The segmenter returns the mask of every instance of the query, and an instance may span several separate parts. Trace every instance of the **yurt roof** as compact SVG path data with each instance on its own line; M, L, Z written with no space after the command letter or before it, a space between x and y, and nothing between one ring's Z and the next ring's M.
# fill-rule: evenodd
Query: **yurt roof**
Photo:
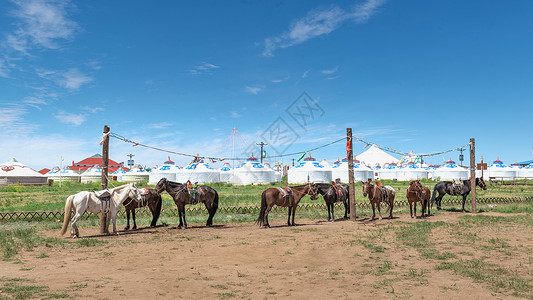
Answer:
M95 175L101 175L102 172L100 166L98 165L96 165L86 170L82 175L82 176Z
M45 176L36 171L29 167L19 162L15 158L11 158L11 159L0 165L0 177L45 177Z
M122 167L118 168L115 172L111 173L115 175L121 174L124 174L128 172Z
M391 155L387 153L379 148L374 144L368 149L355 157L359 160L363 162L367 165L371 165L372 166L378 164L382 165L386 163L390 163L394 162L395 163L399 162L399 160Z
M320 163L321 165L327 168L330 168L331 166L324 158Z
M217 171L214 169L206 163L202 162L198 162L189 165L183 169L181 170L188 171L194 171L198 172L203 171Z
M80 175L74 171L67 167L60 169L59 167L55 167L49 172L45 175L51 176L49 175L56 176L60 176L58 175L65 176L72 176L79 177Z
M232 170L231 165L227 162L225 163L224 163L222 167L218 170L222 172L227 172Z

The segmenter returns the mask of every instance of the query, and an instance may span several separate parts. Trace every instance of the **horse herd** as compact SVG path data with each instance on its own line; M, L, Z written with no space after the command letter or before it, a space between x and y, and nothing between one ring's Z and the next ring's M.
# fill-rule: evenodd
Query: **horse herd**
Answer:
M185 217L185 204L191 204L204 203L209 215L206 223L207 227L212 226L214 216L218 208L219 197L216 190L208 186L198 186L196 192L197 197L191 197L189 186L162 178L153 189L142 188L138 189L133 183L100 192L93 192L83 191L68 197L65 204L65 212L61 235L65 233L71 221L71 237L79 237L79 231L76 223L86 211L94 213L107 212L108 222L112 221L114 234L118 234L116 227L116 218L119 207L124 204L127 216L127 225L125 230L130 229L130 212L133 220L133 229L137 228L135 218L135 209L141 207L148 206L152 214L151 227L155 227L161 211L162 202L161 193L165 191L172 197L178 209L179 221L178 228L187 228L187 223ZM283 188L269 188L262 192L259 216L256 222L259 226L270 227L268 220L268 215L273 206L288 207L288 215L287 226L294 226L295 212L299 202L305 195L309 195L312 200L317 200L321 194L325 201L328 211L328 221L334 221L334 203L343 202L345 209L344 219L348 217L350 210L348 203L349 195L348 184L308 183L303 185ZM462 208L463 213L467 195L471 192L470 180L458 181L442 181L436 184L431 196L429 188L421 184L419 180L412 180L407 188L406 195L410 206L411 218L416 217L416 203L420 202L422 209L422 217L430 215L429 208L436 202L437 209L441 210L441 200L445 194L463 196ZM372 221L376 216L375 211L376 207L381 221L381 202L387 204L388 208L389 218L393 219L393 210L396 191L390 186L383 186L377 182L373 184L370 179L362 183L363 189L363 196L369 198L373 210ZM486 185L482 178L476 178L476 185L486 190ZM74 210L74 217L70 216Z

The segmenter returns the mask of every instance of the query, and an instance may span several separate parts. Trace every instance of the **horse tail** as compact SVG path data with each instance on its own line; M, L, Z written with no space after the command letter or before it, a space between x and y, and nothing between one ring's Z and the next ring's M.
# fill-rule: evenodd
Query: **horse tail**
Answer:
M431 207L433 207L433 205L435 202L436 195L437 191L438 191L436 187L435 187L433 191L430 203L431 203Z
M212 206L213 215L214 215L218 208L219 202L219 196L217 191L215 190L214 189L215 195Z
M68 225L71 219L71 212L73 207L73 203L74 195L72 195L68 197L65 204L64 215L64 219L62 228L60 233L62 237L64 235L68 227Z
M264 223L264 218L266 211L267 207L266 196L266 190L262 192L261 199L261 204L259 216L256 222L259 226L262 226Z
M162 207L162 199L160 194L154 194L156 195L151 194L158 199L157 200L157 201L155 209L153 213L153 217L152 221L151 226L155 227L158 220L159 219Z

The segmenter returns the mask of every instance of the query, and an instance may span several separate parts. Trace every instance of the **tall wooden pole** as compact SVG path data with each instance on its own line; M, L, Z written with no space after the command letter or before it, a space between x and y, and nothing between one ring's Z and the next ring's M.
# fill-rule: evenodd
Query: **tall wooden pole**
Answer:
M106 124L103 131L104 135L103 135L102 165L101 172L102 170L101 181L101 190L107 189L108 183L108 172L109 150L109 137L108 133L110 132L110 129ZM100 218L100 230L101 234L105 234L109 233L108 225L108 217L106 212L102 211Z
M347 147L348 168L349 190L349 194L350 216L350 220L355 222L356 218L355 195L354 175L353 164L353 151L352 132L352 128L347 128Z
M475 140L474 138L470 138L470 171L471 195L472 213L477 213L476 202L476 177L475 172L476 168L475 159Z

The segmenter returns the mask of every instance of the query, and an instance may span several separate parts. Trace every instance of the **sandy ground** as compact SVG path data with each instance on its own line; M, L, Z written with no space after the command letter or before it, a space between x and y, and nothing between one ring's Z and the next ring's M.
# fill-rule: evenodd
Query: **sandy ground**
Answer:
M16 256L22 263L0 261L1 277L32 279L35 284L48 286L51 292L64 292L78 299L258 299L359 299L369 297L424 299L499 299L514 298L508 290L495 292L484 284L446 270L435 270L438 261L422 258L417 250L398 242L394 229L408 222L458 222L462 213L449 212L423 219L411 219L405 214L391 220L378 220L360 219L355 222L341 220L332 223L320 220L298 219L296 227L287 227L282 219L271 220L272 229L264 229L250 223L228 224L206 228L197 223L185 230L168 226L123 232L118 236L99 236L97 227L80 227L80 237L105 241L94 246L84 247L69 243L63 247L57 245L50 247L40 246L32 251L23 251ZM436 249L446 249L461 258L482 257L492 253L491 259L501 262L515 272L523 272L522 277L531 278L532 232L526 226L492 233L495 237L500 236L513 246L520 245L517 251L526 255L512 256L501 254L503 261L494 251L484 252L478 248L466 249L453 243L453 239L433 237ZM58 237L58 231L42 231L46 237ZM529 260L527 269L516 267ZM64 237L67 242L74 242L70 237Z

